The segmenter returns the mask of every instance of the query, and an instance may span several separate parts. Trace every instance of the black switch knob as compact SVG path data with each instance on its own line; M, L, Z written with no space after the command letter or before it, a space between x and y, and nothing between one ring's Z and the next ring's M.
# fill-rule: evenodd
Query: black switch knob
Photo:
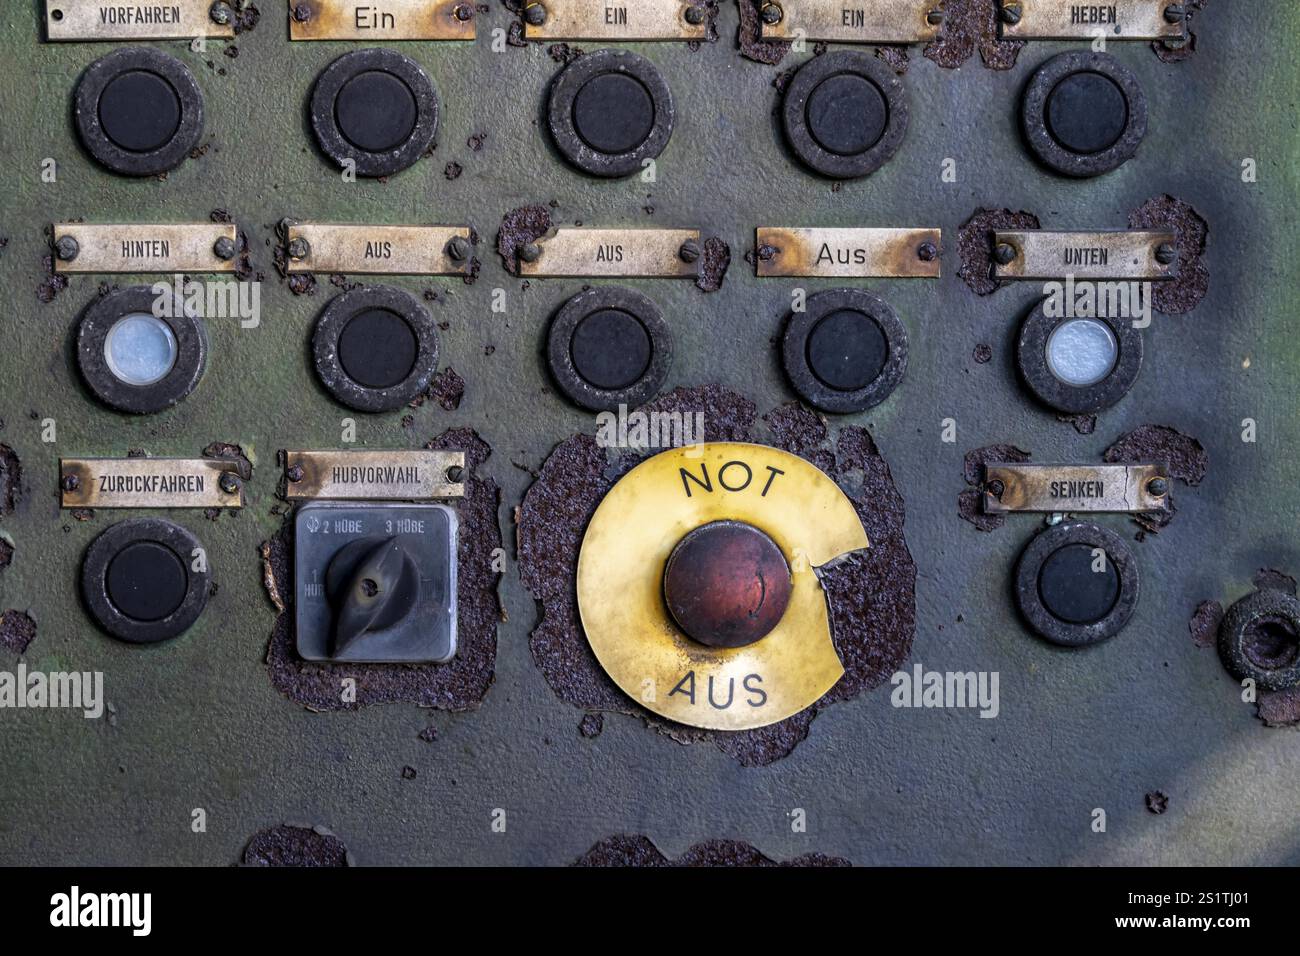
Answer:
M133 176L157 175L177 167L197 144L204 127L203 96L192 73L180 60L148 47L127 47L106 55L91 65L80 78L74 100L75 121L81 141L96 160L115 172Z
M130 643L153 643L171 639L185 632L201 615L210 594L211 580L207 559L197 538L186 529L162 518L129 519L110 526L92 542L83 561L81 579L83 597L92 616L108 634Z
M675 117L675 108L670 89L657 68L650 61L629 51L607 49L585 54L566 67L555 80L549 99L549 126L558 149L571 164L591 175L610 178L627 176L640 171L645 161L660 156L671 138Z
M312 95L310 109L312 126L322 150L341 167L352 161L358 176L377 177L392 175L413 165L432 144L439 122L439 101L431 80L419 64L400 53L385 49L368 49L348 52L331 63L318 77Z
M781 111L787 139L801 161L815 172L837 179L859 178L875 171L891 158L903 141L908 124L909 110L905 90L899 77L875 57L855 51L844 51L816 56L799 69L787 87Z
M365 633L387 629L401 622L415 609L419 596L419 572L410 553L403 547L399 538L373 536L354 540L339 551L329 563L326 576L326 589L336 610L332 653L336 658L356 639Z
M1135 154L1147 130L1147 100L1134 74L1109 54L1074 52L1055 56L1037 70L1027 87L1022 102L1022 128L1035 155L1049 168L1069 176L1091 177L1117 168Z

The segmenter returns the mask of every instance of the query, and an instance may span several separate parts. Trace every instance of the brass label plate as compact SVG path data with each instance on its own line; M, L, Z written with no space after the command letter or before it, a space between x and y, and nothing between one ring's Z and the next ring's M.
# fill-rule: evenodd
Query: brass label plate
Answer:
M659 41L666 40L701 41L707 39L707 15L694 25L687 20L687 11L694 6L705 12L704 4L683 0L525 0L525 7L541 5L547 14L543 23L534 25L525 21L525 38L531 40Z
M991 513L1026 512L1143 512L1164 510L1169 495L1154 495L1147 485L1155 478L1168 481L1167 469L1162 465L989 464L985 468L984 511ZM989 487L995 482L1000 482L1001 494L997 496Z
M59 223L54 225L54 242L69 236L78 244L76 257L67 261L55 257L55 272L60 273L233 273L236 266L235 258L224 260L217 256L213 246L223 237L237 243L237 227L233 224L207 223L173 224L105 224Z
M1167 265L1158 261L1155 250L1163 244L1176 244L1177 238L1173 232L1157 231L1120 231L1074 232L1025 231L1023 232L994 232L994 245L1009 244L1016 254L1007 264L994 261L994 276L1000 279L1063 279L1068 276L1083 280L1104 279L1161 280L1175 276L1176 259Z
M242 482L231 491L222 490L221 479L225 473L239 478L239 463L229 459L118 458L60 459L61 507L66 508L239 508L243 506Z
M388 450L384 451L290 451L285 454L285 473L288 499L381 500L414 501L464 497L464 484L447 476L452 468L464 469L464 452L421 450Z
M1111 0L1099 3L1081 3L1076 0L1013 0L1022 12L1019 21L1014 24L1001 20L1002 37L1024 39L1085 39L1103 35L1109 40L1134 39L1157 39L1184 36L1182 21L1168 22L1163 13L1173 0ZM1001 6L1005 6L1009 0L1002 0Z
M872 228L794 228L760 227L757 231L757 276L762 277L940 277L941 230L936 229ZM920 251L926 244L933 247L934 255L926 262Z
M699 262L688 263L678 253L688 240L700 244L700 231L689 229L608 229L563 227L536 241L542 255L531 263L520 257L520 275L527 277L651 277L695 279L698 275Z
M51 41L95 41L210 38L231 38L235 35L233 23L218 24L209 16L213 0L141 0L137 2L113 2L109 0L45 0L46 37Z
M300 223L288 226L287 235L290 245L297 238L308 243L307 255L300 259L289 258L287 271L291 273L312 272L354 274L442 275L469 274L472 263L469 253L459 261L452 258L447 249L449 241L457 237L464 239L468 249L471 232L469 226L409 226Z
M933 40L939 35L940 23L929 23L928 14L942 7L940 0L777 0L776 4L782 11L781 19L772 25L761 21L761 38L776 40L792 40L799 39L859 43L912 43Z
M586 529L578 558L577 595L582 627L595 656L614 682L633 700L654 713L686 725L724 730L751 729L780 721L814 704L842 677L843 667L832 642L827 601L815 570L847 553L869 547L868 537L852 503L833 480L803 458L763 445L719 442L672 449L645 460L617 482L600 503ZM775 628L760 640L743 648L713 648L692 641L677 628L663 598L664 567L676 544L692 529L720 519L752 524L770 536L788 560L793 586L787 610Z
M435 40L474 40L476 35L476 4L471 0L288 0L291 41L352 40L373 42ZM458 16L458 10L469 15L466 20Z

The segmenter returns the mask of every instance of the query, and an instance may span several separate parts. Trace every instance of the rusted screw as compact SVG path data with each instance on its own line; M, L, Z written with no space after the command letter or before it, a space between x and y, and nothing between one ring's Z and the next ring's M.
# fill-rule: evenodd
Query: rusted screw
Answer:
M222 0L218 0L211 5L209 12L210 19L215 23L221 25L229 24L233 18L233 13L230 7Z
M300 482L304 479L305 473L301 465L292 465L286 471L286 478L291 483L296 483Z
M80 482L78 476L74 474L69 474L62 477L60 485L63 492L71 493L77 491L80 486Z
M1182 23L1186 18L1186 8L1181 4L1171 4L1163 10L1164 19L1170 23Z
M528 263L536 262L540 257L542 253L541 247L536 243L527 243L521 247L518 254L520 259Z
M917 255L920 260L926 262L932 262L938 255L938 249L933 242L926 241L919 246L917 251Z
M448 242L446 248L447 255L453 260L458 262L462 262L467 259L470 253L470 245L467 239L461 236L454 236Z
M929 10L926 18L928 24L937 26L943 23L945 16L944 11L939 9Z
M234 258L237 250L235 241L223 235L214 244L213 251L215 256L220 259L227 261Z
M688 240L679 247L678 255L681 260L686 263L695 263L700 258L701 252L699 244L694 240Z
M310 254L311 250L308 241L301 237L296 237L289 242L287 251L290 258L297 260L301 260L307 258Z
M472 19L474 15L474 10L472 5L468 3L463 3L456 6L454 10L454 15L456 19L462 22L466 22Z
M462 480L464 472L462 467L453 465L446 470L446 478L451 483L458 483Z
M1162 477L1151 478L1147 485L1148 492L1155 497L1162 497L1168 493L1168 480Z
M766 3L762 8L760 14L762 21L768 25L774 25L780 23L784 17L784 12L782 7L776 3Z
M241 484L238 476L230 472L224 472L219 479L219 486L224 493L229 494L234 494L238 492Z
M706 18L704 7L692 6L687 8L684 14L685 21L689 24L698 26L704 22Z
M312 11L309 5L305 3L299 3L294 6L292 13L293 19L297 22L304 23L310 20L312 16Z
M1019 23L1022 17L1022 6L1018 3L1007 3L1002 6L1000 10L1001 19L1006 23L1012 25Z
M1167 265L1172 263L1177 258L1177 250L1176 246L1170 243L1161 243L1155 251L1155 258L1159 263Z
M1000 500L1005 490L1004 483L999 479L994 479L988 483L987 488L988 492Z
M994 258L997 263L1001 265L1008 265L1018 256L1015 247L1007 243L998 243L994 251Z
M58 259L65 262L75 260L79 254L79 243L72 236L63 236L58 239L55 245L55 252Z
M525 7L524 14L524 18L527 23L534 26L540 26L544 24L547 18L547 9L540 3L530 3Z

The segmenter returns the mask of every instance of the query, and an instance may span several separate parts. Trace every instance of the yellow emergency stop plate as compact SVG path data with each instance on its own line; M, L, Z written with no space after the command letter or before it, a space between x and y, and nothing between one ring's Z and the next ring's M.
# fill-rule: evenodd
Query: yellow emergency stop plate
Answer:
M870 546L852 502L830 477L802 458L771 447L742 443L708 443L669 450L650 458L625 475L602 500L588 525L578 559L577 594L581 622L597 660L623 691L650 711L682 724L717 730L740 730L776 723L815 703L837 682L844 672L831 640L827 603L815 569L847 553ZM666 562L679 540L693 529L718 520L742 521L764 531L783 552L792 572L792 593L784 616L769 634L744 648L714 648L692 641L677 627L665 603L662 587Z

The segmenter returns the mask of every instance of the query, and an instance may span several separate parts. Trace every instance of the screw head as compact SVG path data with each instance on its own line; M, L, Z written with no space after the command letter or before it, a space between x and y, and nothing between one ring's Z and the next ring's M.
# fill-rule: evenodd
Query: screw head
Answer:
M237 250L235 241L225 236L218 238L214 244L213 251L215 256L220 259L227 261L234 258Z
M987 484L987 490L995 497L1000 499L1005 491L1005 486L1001 479L994 479Z
M229 24L233 18L233 13L230 7L222 0L218 0L211 5L209 12L210 19L215 23L221 25Z
M932 242L927 241L918 246L917 255L920 260L926 262L934 261L938 255L938 247Z
M72 236L63 236L58 239L55 245L55 251L57 258L61 261L72 261L79 255L79 244Z
M302 481L305 476L305 472L301 465L293 465L286 470L286 478L291 483L297 483Z
M765 24L774 25L781 22L784 17L784 12L781 6L776 3L766 3L762 8L760 14L762 20Z
M688 240L679 247L678 255L681 260L686 263L694 263L700 258L701 252L699 244L693 240Z
M687 7L684 16L687 23L693 25L700 25L706 20L706 14L704 8L697 6Z
M298 237L291 240L288 245L288 253L289 257L296 260L300 260L304 259L310 255L310 245L304 238Z
M1001 265L1006 265L1014 261L1017 256L1017 252L1014 246L1007 243L998 243L994 251L994 258L997 263Z
M470 21L474 15L474 10L472 5L468 3L463 3L456 6L454 13L455 18L462 22Z
M454 483L458 483L462 481L464 475L464 471L462 467L453 465L446 470L446 477L449 482Z
M456 262L461 262L468 258L470 251L470 245L467 239L461 236L453 236L447 244L446 249L447 256Z
M1162 497L1167 494L1169 489L1167 479L1161 477L1157 477L1151 479L1147 484L1147 489L1150 494L1156 497Z
M541 247L536 243L527 243L520 248L518 254L519 258L524 261L529 263L536 262L540 257L542 253Z
M236 474L229 472L223 472L219 480L219 486L224 493L229 494L235 494L240 488L240 480Z
M1000 15L1003 22L1012 25L1019 23L1022 17L1022 9L1019 3L1009 3L1002 6L1000 10Z
M312 11L309 5L305 3L298 3L293 8L292 15L294 20L300 23L304 23L310 20L312 16Z
M540 26L545 23L547 16L547 9L540 3L529 3L524 10L524 18L527 23L534 26Z
M1164 19L1170 23L1182 23L1186 18L1186 10L1183 4L1171 4L1163 10Z
M62 491L70 493L77 491L80 486L80 482L78 476L74 474L69 474L62 477L60 484Z
M939 9L929 10L926 17L927 21L930 25L941 25L945 18L944 10Z
M1176 246L1170 243L1161 243L1155 251L1155 258L1159 263L1167 265L1172 263L1177 258L1177 250Z

